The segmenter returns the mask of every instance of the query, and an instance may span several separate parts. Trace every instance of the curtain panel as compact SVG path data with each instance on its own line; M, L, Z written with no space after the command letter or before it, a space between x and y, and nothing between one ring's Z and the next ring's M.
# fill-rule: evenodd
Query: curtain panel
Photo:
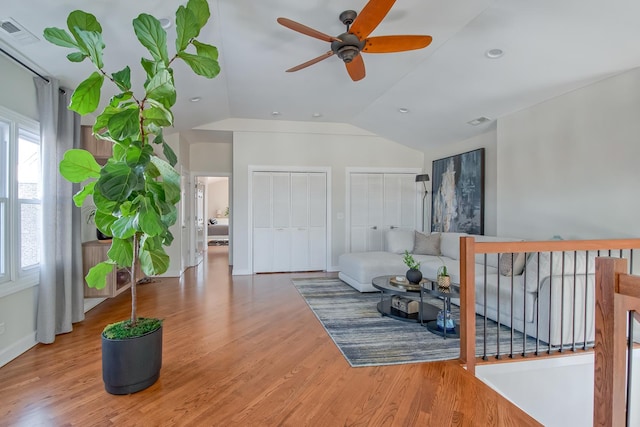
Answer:
M40 122L42 162L42 240L36 330L36 338L39 343L54 343L55 335L72 331L72 324L84 320L84 307L81 234L81 211L74 206L72 198L79 187L68 182L60 175L58 166L68 148L80 148L80 116L66 107L70 104L71 91L60 88L57 80L48 76L49 82L34 76Z

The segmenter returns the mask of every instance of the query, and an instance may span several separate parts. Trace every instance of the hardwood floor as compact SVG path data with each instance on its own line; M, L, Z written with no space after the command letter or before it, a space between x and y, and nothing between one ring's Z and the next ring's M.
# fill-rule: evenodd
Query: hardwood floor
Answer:
M227 264L227 247L209 247L208 256L200 266L189 270L182 279L161 279L138 287L140 297L139 314L164 318L163 368L158 382L146 390L129 396L113 396L104 391L101 376L100 332L106 323L126 318L130 308L129 294L125 293L94 308L69 334L58 336L54 344L37 346L0 369L0 426L157 426L161 425L230 426L357 426L534 426L541 425L464 370L455 361L375 367L351 368L291 283L290 277L316 276L320 273L286 275L230 276Z

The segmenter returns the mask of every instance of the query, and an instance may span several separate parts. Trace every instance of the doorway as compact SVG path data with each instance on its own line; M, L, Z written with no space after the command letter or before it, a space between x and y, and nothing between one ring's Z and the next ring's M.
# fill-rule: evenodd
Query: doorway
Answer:
M195 211L196 223L193 232L196 251L200 251L201 256L206 255L210 246L216 246L229 248L232 244L231 193L231 177L224 175L205 175L199 174L194 177L196 192ZM231 250L228 250L229 265L231 265ZM199 192L202 195L200 199Z

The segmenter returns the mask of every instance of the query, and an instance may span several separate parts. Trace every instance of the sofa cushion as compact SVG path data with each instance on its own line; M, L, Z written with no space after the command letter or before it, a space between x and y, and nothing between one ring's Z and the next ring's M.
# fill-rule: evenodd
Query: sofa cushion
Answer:
M518 253L514 255L513 253L501 253L499 261L499 271L501 275L506 276L510 276L519 275L523 272L525 264L525 253Z
M460 237L469 235L465 233L449 232L445 232L441 233L440 246L440 251L443 256L448 257L455 260L459 259L460 255Z
M359 283L365 284L370 283L374 277L386 275L405 275L407 268L403 261L402 256L388 252L361 252L359 253L347 253L339 256L339 266L340 272L349 276Z
M406 251L412 251L414 246L414 230L393 229L386 232L386 250L393 253L398 254L402 254Z
M440 233L433 233L429 235L416 231L415 232L415 241L412 253L419 255L440 255Z

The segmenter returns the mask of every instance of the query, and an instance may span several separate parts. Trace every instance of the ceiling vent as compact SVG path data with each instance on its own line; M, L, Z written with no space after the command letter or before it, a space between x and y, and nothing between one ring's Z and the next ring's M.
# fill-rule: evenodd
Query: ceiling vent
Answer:
M17 42L22 45L25 45L37 42L39 39L34 35L27 30L21 25L11 18L0 19L0 33L4 38L9 37Z
M491 121L492 120L488 118L483 116L478 118L477 118L468 122L467 123L473 126L477 126L481 124L486 123Z

